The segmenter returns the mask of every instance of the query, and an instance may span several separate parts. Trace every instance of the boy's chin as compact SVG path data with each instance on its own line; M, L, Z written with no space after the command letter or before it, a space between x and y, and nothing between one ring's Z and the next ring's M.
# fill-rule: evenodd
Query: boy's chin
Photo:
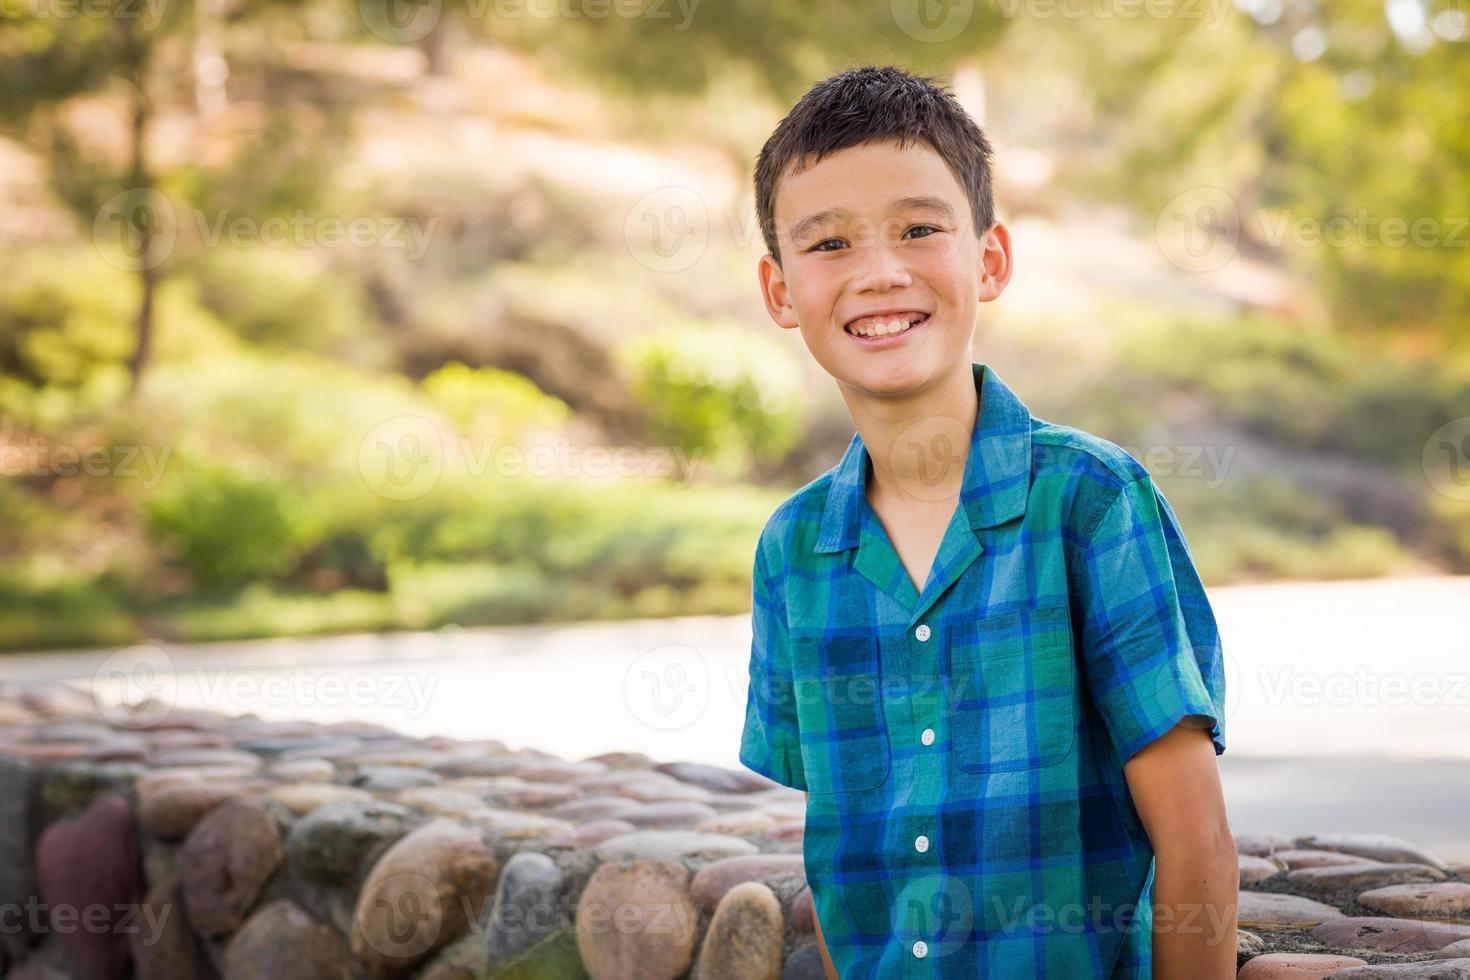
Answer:
M851 387L879 397L901 396L933 382L953 368L955 361L963 361L968 371L969 360L959 356L948 360L934 356L931 352L909 351L894 349L877 353L858 352L868 356L844 357L841 364L828 372Z

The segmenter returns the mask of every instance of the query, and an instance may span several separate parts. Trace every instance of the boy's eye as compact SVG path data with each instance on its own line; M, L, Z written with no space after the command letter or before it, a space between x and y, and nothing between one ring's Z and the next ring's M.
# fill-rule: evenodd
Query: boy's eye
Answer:
M820 241L811 246L807 251L818 252L827 252L834 251L845 243L839 238L828 238ZM928 233L916 236L922 238L938 233L941 229L931 225L915 225L906 230L905 237L914 232L926 232ZM829 249L828 245L834 246Z

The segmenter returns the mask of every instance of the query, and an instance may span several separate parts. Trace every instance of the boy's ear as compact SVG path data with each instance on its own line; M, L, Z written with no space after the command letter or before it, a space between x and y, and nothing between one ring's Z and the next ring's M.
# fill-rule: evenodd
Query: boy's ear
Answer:
M1012 275L1013 263L1009 230L1002 222L996 221L980 241L980 287L979 300L983 302L991 301L1000 296Z
M790 291L780 265L772 255L768 253L761 257L758 266L758 276L763 298L769 315L779 326L789 329L797 327L798 323L794 307L791 302Z

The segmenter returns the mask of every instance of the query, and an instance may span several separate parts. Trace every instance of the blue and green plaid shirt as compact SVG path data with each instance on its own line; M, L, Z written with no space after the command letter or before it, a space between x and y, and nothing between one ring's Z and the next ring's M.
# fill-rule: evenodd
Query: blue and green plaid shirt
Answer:
M1176 518L1142 464L1108 440L1036 418L988 365L972 365L980 398L959 503L920 593L866 499L867 451L857 434L839 464L782 502L761 533L754 563L750 685L740 751L741 763L783 784L808 791L804 863L826 944L843 980L961 977L1148 980L1151 973L1153 850L1127 788L1122 764L1189 714L1206 716L1217 755L1225 750L1222 649L1215 621Z

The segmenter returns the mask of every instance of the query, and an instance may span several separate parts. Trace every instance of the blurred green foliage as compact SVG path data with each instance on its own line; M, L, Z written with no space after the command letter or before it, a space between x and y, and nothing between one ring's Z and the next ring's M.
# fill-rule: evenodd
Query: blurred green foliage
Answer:
M296 559L296 531L287 488L267 474L221 462L176 457L168 478L144 503L146 529L166 548L175 550L200 586L207 590L238 587L256 579L272 577Z
M128 313L127 291L121 276L106 267L97 271L103 281L88 283L68 270L27 262L12 267L11 274L0 279L0 416L46 430L62 425L76 411L98 411L116 402L127 385L126 360L132 349L133 337L126 320Z
M1229 212L1218 216L1224 227L1239 227L1241 253L1281 263L1323 290L1335 327L1379 336L1427 331L1443 343L1470 346L1470 128L1463 124L1470 115L1470 14L1459 0L1241 0L1219 8L1181 4L1166 6L1164 16L1059 18L1014 25L1026 37L1024 55L1039 71L1051 73L1058 58L1068 64L1067 82L1077 98L1072 114L1091 119L1091 134L1065 178L1111 199L1130 202L1151 221L1179 194L1208 187L1225 192Z
M725 478L739 478L756 462L776 461L795 445L803 429L803 400L796 367L784 350L747 329L717 323L678 327L665 327L630 337L618 350L629 374L632 392L647 413L652 438L698 453Z
M1424 468L1425 441L1442 423L1462 415L1470 399L1470 377L1453 365L1393 355L1318 327L1257 316L1226 317L1189 314L1131 304L1110 310L1107 319L1122 324L1104 363L1078 372L1059 356L1045 380L1019 381L1023 389L1043 392L1033 411L1104 436L1124 446L1150 470L1182 519L1196 561L1206 581L1365 577L1426 568L1423 561L1470 569L1470 551L1463 548L1470 502L1451 499L1435 488Z
M1157 330L1135 333L1117 349L1120 367L1175 389L1185 389L1207 396L1222 417L1276 444L1397 464L1418 463L1423 444L1405 438L1405 432L1429 433L1470 403L1470 379L1427 362L1408 361L1357 345L1326 329L1247 316L1224 319L1179 318L1166 320Z
M730 156L743 181L768 128L813 79L855 63L893 63L944 75L963 65L1025 117L1000 133L1022 145L1047 118L1059 126L1066 188L1129 204L1145 229L1181 190L1220 187L1236 206L1242 255L1288 268L1327 299L1327 321L1203 316L1143 307L1106 313L1107 338L1079 346L1077 323L1049 324L1006 377L1042 414L1140 449L1227 449L1220 472L1157 471L1207 581L1380 575L1423 563L1470 571L1470 504L1432 489L1421 466L1425 435L1469 405L1470 249L1458 244L1470 205L1470 67L1449 0L1384 4L1374 1L1208 4L1209 19L1042 16L1039 4L1003 9L915 4L666 4L667 16L482 18L455 1L420 39L428 79L356 9L253 0L212 21L211 7L169 6L159 25L103 15L58 19L18 8L0 33L0 126L39 162L54 205L76 221L75 238L6 249L0 292L0 447L19 460L0 480L0 645L9 648L720 612L748 610L751 548L772 508L846 444L848 421L807 395L803 366L759 315L746 251L712 237L697 274L657 275L628 255L629 173L589 174L594 140L630 138ZM471 68L530 54L555 77L596 81L592 107L580 116L571 95L453 122L466 147L521 112L560 167L489 166L381 138L382 119L480 97L446 59L465 36L484 43ZM543 441L683 450L700 469L611 480L505 473L484 450ZM395 217L428 232L423 253L212 239L211 232L299 214ZM174 205L177 239L157 276L109 264L88 235L100 207L124 189L161 193ZM409 419L430 427L443 473L420 494L401 500L373 476L382 426ZM196 149L156 122L189 118L208 99L197 73L173 70L212 42L228 70L227 109ZM1430 220L1430 242L1393 245L1382 239L1383 219ZM1363 214L1374 223L1324 246L1299 232ZM145 386L129 395L130 359L145 334L154 348ZM98 450L111 461L100 474L59 466L62 454Z
M369 314L360 284L301 249L221 246L199 249L189 256L188 278L195 284L199 302L247 343L270 349L303 349L345 356L345 348L359 338Z
M561 428L572 416L571 408L560 400L545 394L531 380L512 372L490 367L474 368L459 362L451 362L433 372L423 380L424 391L455 423L460 431L495 441L511 440L534 427Z

